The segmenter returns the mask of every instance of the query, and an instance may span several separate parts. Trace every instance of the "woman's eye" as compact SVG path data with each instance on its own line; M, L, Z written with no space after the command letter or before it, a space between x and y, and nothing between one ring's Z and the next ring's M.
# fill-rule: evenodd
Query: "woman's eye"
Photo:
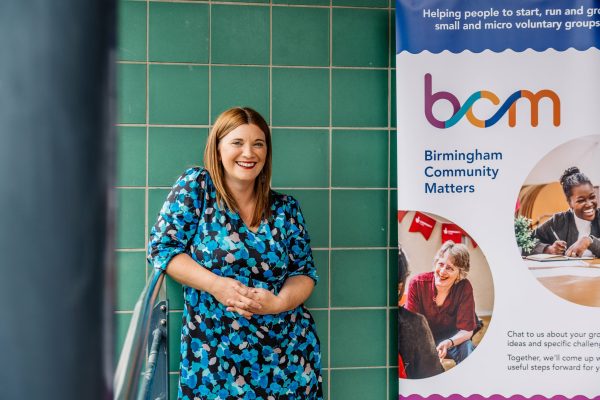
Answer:
M264 147L264 143L260 142L256 142L258 143L255 143L255 147L260 147L260 148Z

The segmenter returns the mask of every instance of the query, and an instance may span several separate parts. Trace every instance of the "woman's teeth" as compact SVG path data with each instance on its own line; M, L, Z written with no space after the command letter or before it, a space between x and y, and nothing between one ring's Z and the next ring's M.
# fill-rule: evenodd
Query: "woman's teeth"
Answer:
M251 162L235 162L240 166L246 168L250 168L254 166L257 163Z

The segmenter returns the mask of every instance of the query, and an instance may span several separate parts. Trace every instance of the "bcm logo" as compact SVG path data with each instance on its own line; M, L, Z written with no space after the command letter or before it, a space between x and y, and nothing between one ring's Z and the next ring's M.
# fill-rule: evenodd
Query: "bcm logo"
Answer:
M427 73L424 78L425 82L424 87L424 104L426 117L430 124L437 128L444 129L452 127L466 115L469 122L476 127L485 128L493 126L508 112L508 126L515 127L517 123L517 100L524 98L529 100L530 105L531 119L530 124L534 127L538 126L539 116L539 104L541 99L546 98L550 100L552 104L552 122L554 126L559 126L561 118L560 105L560 99L554 91L546 89L541 90L536 93L526 90L519 90L510 95L493 115L489 119L483 120L474 115L473 106L478 100L483 99L489 100L494 105L500 104L500 100L497 95L492 92L483 90L473 93L465 102L462 106L456 96L449 92L441 91L433 93L432 88L432 78L431 74ZM445 100L449 102L453 109L453 114L448 120L444 121L438 119L434 116L433 111L434 104L440 100Z

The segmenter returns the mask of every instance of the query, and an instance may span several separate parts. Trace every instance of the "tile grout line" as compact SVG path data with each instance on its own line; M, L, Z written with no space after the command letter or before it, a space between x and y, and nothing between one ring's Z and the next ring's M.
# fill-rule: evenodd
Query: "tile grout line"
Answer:
M145 126L146 130L145 163L145 170L144 207L144 248L147 248L149 239L148 234L149 221L148 217L149 211L149 150L150 141L149 132L150 120L149 116L150 110L149 106L150 88L150 79L149 50L150 11L150 2L146 0L146 109L145 118L146 116ZM146 267L144 271L145 275L145 281L148 282L148 270Z
M319 251L385 251L398 249L395 247L313 247L312 250ZM119 248L114 251L121 252L138 252L145 251L145 248Z
M389 128L384 126L380 127L339 127L317 126L270 126L271 129L282 130L297 130L304 131L319 130L323 131L327 130L338 131L385 131L389 129L396 130L396 128ZM121 127L144 127L148 126L154 128L167 128L190 129L204 129L211 128L211 125L207 124L155 124L133 123L118 123L114 126Z
M328 108L329 118L328 137L329 143L328 155L329 157L328 164L328 246L331 250L332 244L332 164L333 151L332 147L333 141L333 132L332 127L333 123L332 99L332 85L333 31L333 0L329 0L329 28L328 33L329 57L328 70L329 80L328 84L329 96ZM328 380L326 400L331 400L331 386L332 381L331 370L332 347L331 334L331 330L332 280L332 251L328 250L328 294L327 317L328 322L327 333L328 354L327 363L327 376Z
M272 189L277 191L280 190L284 191L287 190L312 191L320 191L329 190L341 192L342 191L381 191L390 192L396 189L391 188L383 187L293 187L273 186ZM115 186L116 189L123 189L142 190L146 188L146 186ZM157 186L152 185L148 185L147 188L150 189L171 189L171 186L164 185L164 186L157 185Z
M345 367L339 367L325 368L325 370L334 370L332 371L340 370L338 371L350 370L377 369L386 369L386 367L384 366L347 366ZM179 375L179 372L169 371L169 375ZM397 367L392 367L395 368Z
M274 187L274 189L280 189L284 190L288 189L295 190L325 190L329 189L333 191L389 191L389 188L385 187L334 187L330 186L329 188L321 187L313 187L315 188L307 187Z
M386 366L360 366L352 367L354 366L351 366L347 367L335 367L329 368L330 370L337 371L359 370L369 369L373 370L374 369L386 369Z
M277 3L271 5L274 7L301 8L320 8L345 9L368 10L386 10L390 8L390 5L383 7L355 6L347 5L332 5L330 1L330 5L304 4L299 4ZM266 7L273 2L265 3L235 1L230 1L222 0L220 1L212 1L213 4L226 5L235 5L257 7ZM156 3L183 3L200 4L207 3L212 0L149 0L149 2ZM127 0L132 2L143 1L148 1L146 0Z
M271 128L271 135L273 132L272 120L273 98L273 37L273 17L272 0L269 0L269 55L269 67L268 65L269 80L269 125Z
M317 251L385 251L396 250L396 247L313 247L312 250ZM142 252L146 251L146 248L118 248L114 250L117 252Z
M212 123L213 123L212 118L212 1L210 0L208 2L208 50L208 99L208 126L209 130Z
M220 63L208 63L165 61L148 61L148 65L180 66L189 66L193 67L198 66L202 66L207 67L211 65L221 67L259 68L268 68L274 66L277 68L286 69L307 69L326 70L330 69L339 70L357 70L361 71L365 70L384 71L389 71L388 67L355 66L330 66L308 65L300 65L274 64L271 62L268 64L242 64ZM145 65L146 61L124 60L117 60L116 63L123 65Z
M340 306L328 308L326 307L305 307L311 311L326 311L330 309L336 311L372 311L380 311L393 310L397 308L394 306L389 306L385 305L383 306ZM182 313L184 309L180 308L174 308L168 311L174 313ZM120 310L117 312L124 313L134 313L130 310Z
M388 80L387 84L388 90L387 102L388 120L388 147L387 162L388 166L387 183L388 187L387 198L387 247L391 246L390 240L391 238L390 230L393 228L390 222L390 214L392 209L391 204L391 194L390 189L392 171L391 170L391 157L392 153L391 142L391 128L392 111L392 79L390 67L392 61L391 57L392 39L391 11L390 4L392 0L388 0L388 46L387 50L388 62L388 71L387 69ZM386 382L386 398L390 399L390 352L392 343L390 335L391 321L391 313L388 309L386 312L386 328L385 332L386 344L385 360L386 372L385 376ZM390 251L385 252L387 270L386 273L386 293L385 304L390 305L390 274L392 267L390 264Z

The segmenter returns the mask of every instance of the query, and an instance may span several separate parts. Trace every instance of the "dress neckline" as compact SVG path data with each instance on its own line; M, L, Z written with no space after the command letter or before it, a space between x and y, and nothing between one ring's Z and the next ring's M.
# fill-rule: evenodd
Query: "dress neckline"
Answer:
M255 235L259 233L263 227L266 221L264 218L262 218L256 230L251 229L246 223L241 216L238 211L234 211L228 209L227 212L236 217L240 221L241 227L245 228L246 231Z

